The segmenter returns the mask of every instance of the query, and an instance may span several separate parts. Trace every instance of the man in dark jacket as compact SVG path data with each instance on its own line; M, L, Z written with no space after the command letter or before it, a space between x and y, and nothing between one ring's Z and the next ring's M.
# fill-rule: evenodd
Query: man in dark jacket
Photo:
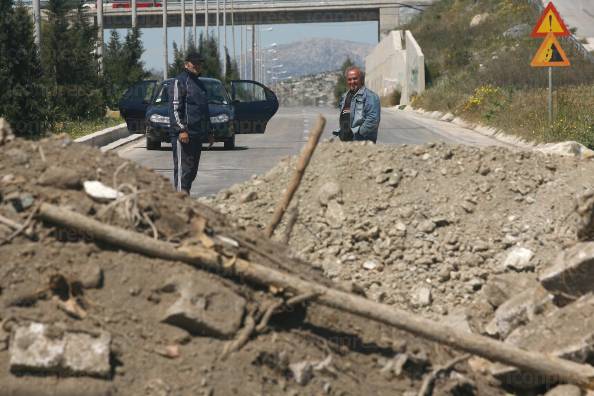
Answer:
M184 71L177 76L169 86L170 108L170 135L172 146L174 165L174 184L177 191L183 191L189 194L193 182L196 177L202 149L202 143L208 139L212 145L213 139L210 129L210 122L208 102L206 88L199 78L201 71L202 57L196 53L189 53L185 59Z

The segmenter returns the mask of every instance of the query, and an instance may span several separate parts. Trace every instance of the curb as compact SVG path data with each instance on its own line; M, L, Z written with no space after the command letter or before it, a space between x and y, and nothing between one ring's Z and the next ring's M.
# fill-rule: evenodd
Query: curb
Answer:
M472 123L465 120L450 113L445 113L438 111L429 111L419 108L416 109L409 106L399 111L407 111L415 113L421 116L443 122L450 123L488 137L490 137L498 141L521 149L538 151L547 154L554 154L562 156L568 156L583 159L590 159L594 158L594 152L581 144L577 142L571 141L555 143L539 143L531 142L507 133L503 130L487 126L477 123Z
M116 149L127 144L143 138L146 136L143 134L132 134L124 138L115 141L104 146L101 146L100 149L103 152L111 151Z
M130 132L128 131L126 123L123 123L116 126L101 130L88 135L82 137L75 140L76 143L80 143L89 145L95 147L100 147L105 146L118 140L130 136Z

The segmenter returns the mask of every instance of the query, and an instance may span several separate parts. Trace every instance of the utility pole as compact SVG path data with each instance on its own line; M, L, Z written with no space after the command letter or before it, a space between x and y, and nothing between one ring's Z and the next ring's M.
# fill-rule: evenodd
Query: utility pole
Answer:
M234 0L231 0L231 13L232 33L232 45L233 57L232 59L236 61L237 57L236 50L236 42L235 33L234 14Z
M240 25L240 47L239 66L239 77L245 76L243 68L243 25Z
M97 0L97 31L98 37L97 48L97 52L99 67L99 74L103 76L103 49L104 41L103 34L104 36L103 25L103 0Z
M163 12L163 58L164 64L163 77L165 81L168 77L168 49L167 26L167 0L163 0L163 6L162 4ZM97 1L103 1L99 0Z
M131 0L132 13L131 13L132 23L132 27L134 30L137 26L137 7L136 0Z
M226 76L227 72L227 64L226 60L227 46L227 34L226 13L226 0L223 0L223 19L224 41L224 46L222 55L223 59L223 76Z
M205 18L204 31L205 29L205 39L208 40L209 34L209 15L208 4L208 0L204 0Z
M256 80L256 65L255 67L256 55L255 40L256 38L255 25L252 25L252 59L251 64L252 68L251 73L252 71L252 80Z
M34 27L35 43L37 47L39 52L41 52L41 17L40 0L33 0L33 9Z
M197 30L196 11L196 6L197 0L193 0L193 11L192 15L193 27L193 40L195 45L197 46Z
M217 45L219 49L220 47L220 42L221 44L220 38L221 34L220 33L220 12L219 1L221 0L217 0L216 7L216 16L217 36Z
M186 52L186 39L185 18L185 0L181 0L181 31L182 35L181 44L182 52Z

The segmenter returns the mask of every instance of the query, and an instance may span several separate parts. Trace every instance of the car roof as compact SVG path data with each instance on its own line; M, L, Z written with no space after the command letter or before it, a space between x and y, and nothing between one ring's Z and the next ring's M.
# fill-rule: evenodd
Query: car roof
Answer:
M200 80L211 81L218 82L222 84L222 81L218 79L214 78L206 77L199 77ZM169 78L165 80L161 83L169 83L175 80L174 78Z

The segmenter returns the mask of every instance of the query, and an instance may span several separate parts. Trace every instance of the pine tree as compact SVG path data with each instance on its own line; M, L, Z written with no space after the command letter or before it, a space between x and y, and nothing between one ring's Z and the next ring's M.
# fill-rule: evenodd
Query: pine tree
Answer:
M218 44L215 38L211 36L206 40L201 37L199 49L200 49L200 52L204 59L204 64L202 68L202 75L206 77L221 79L222 78L222 74L219 50L218 48Z
M225 83L228 87L230 83L230 81L239 79L239 73L238 66L236 60L232 61L229 54L227 49L225 49L225 56L226 68Z
M72 21L68 15L72 7L72 2L67 0L49 0L48 7L48 22L45 29L42 52L43 63L46 69L47 82L51 90L50 101L51 111L55 121L96 118L105 115L105 105L103 89L103 84L98 74L98 59L95 52L96 29L88 23L80 4Z
M173 42L173 57L174 61L170 66L168 70L168 74L170 77L174 77L181 73L184 69L184 61L185 55L183 51L179 50L178 46L177 46L176 42Z
M126 81L129 86L144 79L147 77L147 73L144 68L144 65L141 59L144 52L144 48L141 39L141 34L138 27L129 31L126 37L123 47L127 80Z
M11 124L16 134L23 137L35 137L40 135L44 132L47 125L46 120L46 105L42 80L42 72L38 52L34 42L32 21L26 9L21 6L14 8L12 0L0 0L0 72L0 86L3 90L0 100L0 117L6 117Z
M335 87L334 93L336 104L337 104L342 96L347 90L347 83L345 74L347 69L351 67L356 65L354 63L349 56L347 58L344 62L341 67L340 74L337 83Z

